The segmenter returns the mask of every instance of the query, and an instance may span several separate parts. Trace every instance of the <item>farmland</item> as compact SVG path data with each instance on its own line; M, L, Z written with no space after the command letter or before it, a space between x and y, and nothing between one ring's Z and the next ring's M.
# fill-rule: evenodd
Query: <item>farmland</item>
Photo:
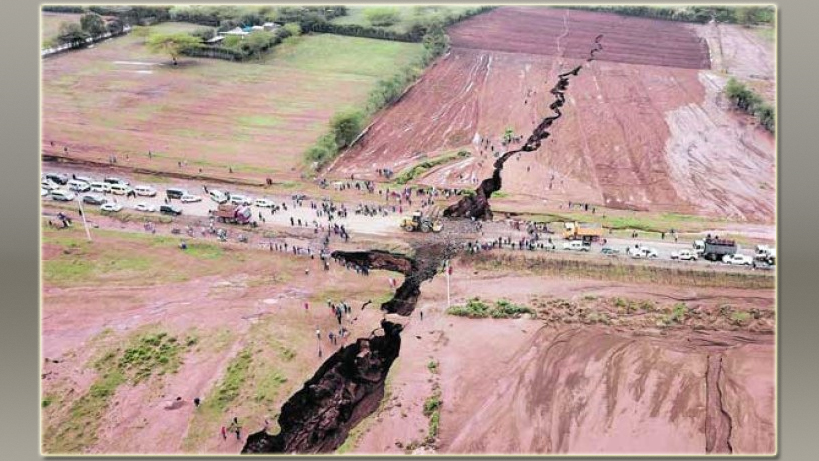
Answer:
M257 179L272 176L282 179L298 178L302 171L304 150L326 131L327 121L339 110L363 105L371 88L378 80L392 76L396 68L413 60L421 51L421 45L326 35L303 36L294 43L281 46L261 61L244 63L186 58L178 68L170 66L168 57L149 53L139 37L129 36L107 41L81 53L69 53L46 60L43 64L43 151L59 153L66 146L73 157L106 162L112 153L128 165L179 171L181 161L184 171L214 176L228 176L230 168L238 176ZM164 24L159 27L167 31L198 27L193 25Z

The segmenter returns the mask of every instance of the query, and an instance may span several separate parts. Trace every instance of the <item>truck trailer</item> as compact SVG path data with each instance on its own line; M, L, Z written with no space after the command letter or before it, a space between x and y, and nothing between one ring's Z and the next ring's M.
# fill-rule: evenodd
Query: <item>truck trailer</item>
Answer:
M737 250L736 242L732 240L722 239L715 237L713 238L709 237L704 240L704 247L702 253L703 258L713 261L721 261L725 255L731 255L736 254Z

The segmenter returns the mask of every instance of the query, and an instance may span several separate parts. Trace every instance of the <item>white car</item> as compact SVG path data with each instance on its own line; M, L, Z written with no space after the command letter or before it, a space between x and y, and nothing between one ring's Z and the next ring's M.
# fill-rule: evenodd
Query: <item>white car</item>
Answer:
M44 196L42 197L49 195L49 190L45 189L46 188L41 188L41 196Z
M50 192L52 199L58 201L73 201L76 197L74 193L70 191L59 189L55 189Z
M59 188L59 185L56 184L49 180L45 180L41 181L41 188L47 191L49 191L54 190Z
M147 212L156 212L157 208L154 205L143 202L141 202L136 204L134 208L136 211Z
M591 245L587 243L580 240L574 240L572 241L564 242L562 247L565 250L583 251L588 252L590 249Z
M73 179L68 182L69 190L76 192L85 192L90 191L91 187L87 182L79 180Z
M133 188L133 189L136 194L140 196L144 196L153 197L157 195L157 190L151 186L145 185L139 185Z
M95 192L110 193L111 191L111 185L108 183L97 181L98 182L94 182L90 183L91 191Z
M215 189L212 189L208 191L208 193L209 197L215 202L219 204L221 204L227 202L227 197L224 193L220 191Z
M677 252L672 252L670 256L672 260L673 259L685 260L696 261L698 258L696 251L688 250L689 249L684 249Z
M626 252L631 258L638 259L642 258L647 259L658 258L658 253L656 249L645 247L628 247Z
M106 212L117 212L121 211L123 207L120 203L114 203L110 202L112 203L106 203L102 205L101 204L100 210Z
M180 201L183 203L189 203L198 202L202 201L202 197L197 195L187 194L181 196Z
M254 205L258 207L267 208L271 208L275 205L272 201L268 200L265 198L262 198L255 200Z
M738 254L734 254L732 255L725 255L723 258L723 262L730 265L747 265L749 266L753 264L753 259L749 256Z
M230 199L230 203L237 205L250 205L254 202L248 197L243 195L235 194L237 195L231 194Z
M80 181L82 181L90 184L90 183L94 182L93 178L82 176L76 175L73 179Z

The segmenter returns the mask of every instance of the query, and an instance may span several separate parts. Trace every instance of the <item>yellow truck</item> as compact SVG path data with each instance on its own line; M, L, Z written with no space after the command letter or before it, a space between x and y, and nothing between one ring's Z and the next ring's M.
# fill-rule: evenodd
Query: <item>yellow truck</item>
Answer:
M442 220L440 218L440 210L436 207L434 207L426 213L420 211L416 211L412 213L411 217L403 217L401 223L401 227L408 232L419 232L427 233L431 231L436 233L441 231L443 226Z
M596 241L603 236L604 229L601 224L595 223L565 222L564 227L563 238L571 240Z

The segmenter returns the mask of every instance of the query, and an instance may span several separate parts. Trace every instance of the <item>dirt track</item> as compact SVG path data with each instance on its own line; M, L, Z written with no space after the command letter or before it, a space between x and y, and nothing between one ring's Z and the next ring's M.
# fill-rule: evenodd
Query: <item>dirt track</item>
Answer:
M774 141L770 135L729 111L720 93L727 79L707 71L679 67L638 65L609 61L620 57L610 54L630 37L645 41L644 28L632 28L627 21L616 22L604 29L603 50L581 76L573 80L561 122L554 127L553 135L538 151L507 163L504 192L558 201L589 202L614 208L706 214L742 220L772 222L775 206ZM399 172L428 158L463 149L471 152L473 156L434 168L420 182L443 186L474 187L474 179L490 176L493 150L480 144L480 139L490 139L496 152L503 150L499 140L507 126L524 135L547 112L551 100L545 92L559 73L579 64L579 60L549 56L559 49L588 51L592 38L566 31L563 24L543 28L539 18L525 9L503 8L453 27L453 47L399 103L381 113L367 134L335 164L330 174L375 178L374 169L387 167ZM539 30L551 35L548 41L532 45L525 40L481 41L465 35L475 22L483 28L514 34ZM670 41L682 34L674 23L651 21L675 31ZM657 33L647 44L662 46L667 36ZM556 21L554 9L550 12L543 21ZM688 50L693 60L700 51ZM537 54L532 54L532 46L539 46ZM639 47L632 52L642 57Z

